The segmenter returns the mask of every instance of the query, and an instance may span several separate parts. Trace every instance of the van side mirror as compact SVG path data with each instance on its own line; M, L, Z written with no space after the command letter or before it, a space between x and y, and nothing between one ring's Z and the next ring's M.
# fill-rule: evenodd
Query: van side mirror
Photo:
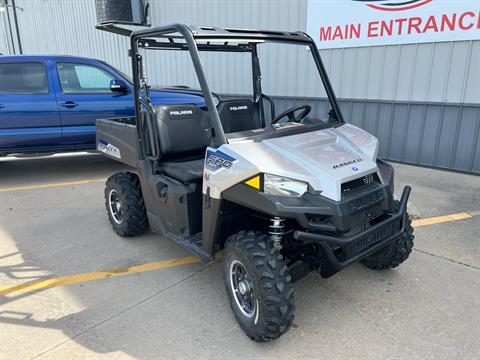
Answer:
M110 81L110 88L111 92L118 93L126 93L130 90L129 89L125 82L121 80L115 79Z

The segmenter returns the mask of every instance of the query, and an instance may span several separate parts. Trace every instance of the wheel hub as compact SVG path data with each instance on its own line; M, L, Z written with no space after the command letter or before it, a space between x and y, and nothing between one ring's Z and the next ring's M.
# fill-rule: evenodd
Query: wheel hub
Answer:
M240 293L245 296L245 295L249 295L251 291L251 285L249 281L245 279L239 283L238 286Z
M233 260L230 264L230 283L232 292L236 303L243 315L250 318L254 316L256 312L256 301L254 289L252 282L249 277L249 275L244 265L238 260Z
M114 221L118 224L120 224L123 220L123 208L121 200L119 195L116 190L112 189L109 193L108 199L109 207L110 212Z

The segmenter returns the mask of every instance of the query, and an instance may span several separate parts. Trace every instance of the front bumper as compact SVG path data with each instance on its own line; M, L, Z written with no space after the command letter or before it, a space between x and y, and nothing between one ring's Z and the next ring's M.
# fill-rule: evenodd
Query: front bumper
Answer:
M388 213L388 217L384 220L375 224L363 231L353 236L349 237L338 235L330 235L304 231L294 231L294 238L305 243L315 243L320 245L324 251L330 264L337 270L342 269L374 253L401 235L405 230L407 219L407 204L411 189L408 185L403 190L399 207L395 211Z

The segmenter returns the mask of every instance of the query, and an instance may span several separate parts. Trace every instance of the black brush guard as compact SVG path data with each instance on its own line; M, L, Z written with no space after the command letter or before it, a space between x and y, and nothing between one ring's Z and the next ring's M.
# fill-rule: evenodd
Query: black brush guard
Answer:
M411 189L409 186L404 187L399 207L395 212L389 214L388 218L351 237L338 236L301 231L295 231L293 235L295 239L308 243L316 243L320 245L324 251L329 261L334 268L338 270L342 269L357 262L379 250L398 237L405 231L407 219L407 204ZM334 252L339 247L344 248L349 256L344 260L340 260ZM357 251L354 249L362 249Z

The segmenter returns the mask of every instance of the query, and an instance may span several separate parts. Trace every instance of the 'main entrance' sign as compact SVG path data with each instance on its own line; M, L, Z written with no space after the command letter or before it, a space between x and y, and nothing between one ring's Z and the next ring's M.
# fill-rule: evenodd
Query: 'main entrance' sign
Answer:
M319 48L331 48L413 43L480 39L480 0L461 1L456 0L347 0L308 0L307 31L315 40Z

